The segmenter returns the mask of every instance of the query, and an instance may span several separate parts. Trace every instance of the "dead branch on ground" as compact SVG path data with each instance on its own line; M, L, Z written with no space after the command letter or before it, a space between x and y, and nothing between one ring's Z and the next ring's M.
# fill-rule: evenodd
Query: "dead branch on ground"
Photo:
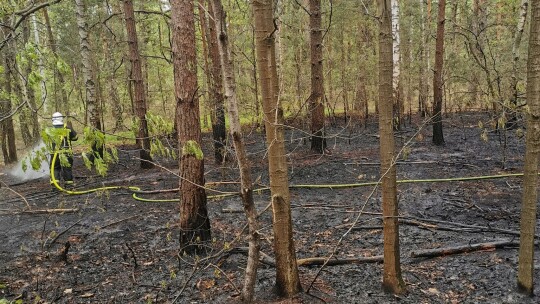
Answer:
M484 250L493 250L510 246L519 246L519 242L513 240L498 241L483 243L470 244L457 246L453 247L449 247L430 249L419 250L413 251L410 254L411 257L436 257L457 254L470 252Z

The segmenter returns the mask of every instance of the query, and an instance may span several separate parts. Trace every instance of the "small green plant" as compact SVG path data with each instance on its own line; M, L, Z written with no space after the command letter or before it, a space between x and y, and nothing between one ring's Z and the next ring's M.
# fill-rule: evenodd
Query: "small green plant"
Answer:
M201 148L197 142L192 140L189 140L183 145L182 150L182 155L192 155L196 157L196 159L201 160L204 158L204 155Z

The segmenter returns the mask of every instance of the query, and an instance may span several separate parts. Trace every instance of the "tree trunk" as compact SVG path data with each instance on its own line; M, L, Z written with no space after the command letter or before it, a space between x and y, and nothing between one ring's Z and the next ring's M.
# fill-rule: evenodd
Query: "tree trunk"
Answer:
M419 104L418 104L420 116L425 118L428 114L427 100L429 92L428 85L428 80L426 70L428 59L427 53L428 53L427 43L428 41L427 37L429 37L427 33L426 26L429 22L429 18L424 19L424 0L419 0L421 9L421 35L420 56L421 60L419 66Z
M400 18L400 13L399 4L398 0L391 0L391 13L392 25L393 59L393 80L392 82L393 90L394 108L393 113L395 119L394 123L394 127L399 130L403 122L403 101L401 79L401 53L400 24L399 26Z
M401 275L398 216L398 211L396 181L395 151L393 131L393 117L392 74L393 70L392 45L391 4L390 0L378 0L380 16L379 33L379 109L380 113L379 120L380 148L381 170L382 187L383 231L384 245L383 288L388 291L398 294L405 292L405 285Z
M41 79L40 82L40 96L42 100L42 104L44 112L48 112L48 108L49 104L48 100L46 84L45 79L46 78L43 57L42 53L38 55L37 63L39 74ZM34 37L34 42L38 48L41 48L41 39L38 27L37 19L36 14L31 15L32 30ZM39 123L38 125L38 132L35 137L40 137Z
M518 65L520 57L519 49L525 25L527 15L529 0L522 0L519 11L519 17L514 36L514 39L512 47L512 54L513 62L512 66L511 87L512 92L511 101L511 110L510 117L508 120L507 127L513 128L517 122L517 103L519 94L518 87Z
M248 221L249 231L249 247L248 260L246 268L246 273L242 295L244 302L250 303L253 299L256 280L259 256L259 240L257 216L257 211L254 204L253 195L253 189L250 164L248 160L241 128L238 109L238 103L236 95L236 84L233 63L229 49L225 16L222 5L221 0L212 0L212 5L216 22L216 30L220 60L224 78L225 96L228 103L228 112L230 124L230 130L232 137L240 170L241 188L241 195L245 213Z
M172 44L176 109L176 120L178 135L178 145L180 149L179 163L180 173L180 245L183 251L190 254L204 251L204 242L211 240L210 221L208 215L206 193L204 189L204 162L201 147L201 137L197 80L197 73L196 50L193 0L172 0L171 5Z
M115 65L113 53L113 49L111 46L111 36L106 36L103 40L104 45L105 59L111 69L107 72L106 79L107 84L106 87L108 93L109 101L108 103L111 107L113 117L115 121L114 127L114 131L119 131L124 128L123 111L122 102L118 93L118 84L116 80L117 76L115 72L117 72L112 70ZM113 13L112 13L107 16L111 17ZM114 11L114 7L109 8Z
M7 45L3 55L4 70L3 85L6 95L5 102L0 102L0 116L3 117L0 121L0 137L4 162L7 165L18 161L15 139L15 133L12 115L12 93L13 89L12 85L13 73L12 68L14 63L15 55L11 50L11 45L14 41L6 41ZM7 36L8 29L3 26L2 31L4 37ZM7 18L3 19L7 21Z
M94 74L91 49L85 12L85 7L84 0L75 0L76 6L76 15L80 44L80 48L82 64L82 73L85 90L86 114L91 126L98 131L102 131L101 116L100 109L96 95L96 87L94 79ZM92 150L93 154L89 157L93 160L96 157L102 157L104 147L96 142L92 143Z
M311 63L311 94L309 100L311 116L311 150L316 153L323 154L326 147L326 141L324 133L324 122L325 118L324 109L324 89L323 66L323 54L322 50L323 46L322 36L321 15L321 0L309 0L310 19L310 41Z
M214 155L216 163L220 164L225 161L226 149L225 145L226 137L225 115L222 74L216 32L216 26L214 18L214 13L211 5L209 3L208 10L211 17L208 21L208 33L207 31L208 50L211 66L209 74L211 80L209 90L210 94L211 114L212 131L214 147Z
M152 158L150 155L150 141L146 116L147 109L145 89L142 74L142 70L140 56L138 46L138 42L133 4L132 0L123 0L126 26L127 39L129 51L129 55L131 64L131 77L134 87L134 96L135 110L138 121L137 145L140 150L140 156L141 160L140 164L141 168L146 169L153 168Z
M525 292L532 296L534 291L534 237L537 218L536 219L538 196L538 169L540 153L540 3L537 1L531 1L531 17L529 43L529 50L527 66L527 103L529 110L527 118L526 151L525 150L522 206L521 212L520 231L519 263L518 268L518 287Z
M62 73L58 68L58 64L59 58L57 51L56 41L55 41L50 22L47 8L43 8L43 12L48 39L50 49L56 61L53 68L54 78L54 88L53 92L54 106L53 105L54 111L68 112L69 109L67 92L64 87L65 82L64 77ZM60 91L60 98L58 98L58 91Z
M270 184L272 199L273 215L274 248L276 259L276 292L282 296L291 297L299 292L301 288L298 273L292 227L287 165L285 154L283 122L283 111L279 102L278 93L279 88L276 65L273 16L272 0L252 1L253 16L255 27L256 38L255 38L257 65L260 77L261 92L263 99L263 107L268 153Z
M433 84L434 99L433 112L433 143L438 146L445 144L443 133L442 116L443 83L443 72L444 50L444 35L445 13L445 5L446 0L439 0L438 9L438 18L436 40L435 62Z

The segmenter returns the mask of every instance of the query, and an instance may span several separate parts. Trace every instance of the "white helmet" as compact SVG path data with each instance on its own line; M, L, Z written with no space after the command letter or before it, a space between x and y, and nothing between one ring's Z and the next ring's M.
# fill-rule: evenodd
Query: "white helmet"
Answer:
M59 112L54 112L52 116L52 125L55 126L63 125L63 118L64 116Z

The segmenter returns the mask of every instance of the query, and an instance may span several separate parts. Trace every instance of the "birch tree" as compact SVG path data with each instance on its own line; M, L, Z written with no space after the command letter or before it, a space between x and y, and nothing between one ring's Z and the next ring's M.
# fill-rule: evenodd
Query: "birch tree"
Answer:
M525 26L528 8L529 0L522 0L520 5L518 19L514 36L512 48L512 65L511 88L512 93L511 100L511 104L512 110L507 126L511 128L515 126L517 120L517 116L516 107L518 103L518 98L519 94L518 87L518 65L520 57L519 49Z
M401 127L403 117L404 109L402 92L401 83L401 61L400 28L399 24L400 20L399 0L391 0L392 39L393 45L393 68L392 85L393 89L394 109L394 116L396 120L394 124L399 130L400 125Z

